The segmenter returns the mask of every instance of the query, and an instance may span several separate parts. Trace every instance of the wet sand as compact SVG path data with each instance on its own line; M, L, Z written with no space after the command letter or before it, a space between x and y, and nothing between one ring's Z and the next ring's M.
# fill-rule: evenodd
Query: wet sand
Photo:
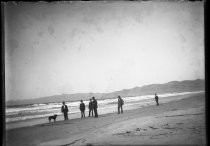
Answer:
M124 113L119 115L116 113L101 115L97 118L89 117L82 119L74 119L67 121L58 121L54 123L48 123L13 129L6 130L6 140L7 146L25 146L29 145L34 146L52 146L67 145L65 146L74 145L206 145L205 120L205 93L202 93L194 95L189 95L182 99L181 96L177 96L160 99L160 106L153 105L133 110L124 111Z

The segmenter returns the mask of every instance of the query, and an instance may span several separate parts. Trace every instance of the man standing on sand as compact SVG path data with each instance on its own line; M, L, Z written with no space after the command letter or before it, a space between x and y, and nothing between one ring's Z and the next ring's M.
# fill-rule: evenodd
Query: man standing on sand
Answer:
M94 96L93 98L92 96L93 102L93 108L95 116L95 118L98 118L97 107L98 109L97 101Z
M93 117L93 103L91 98L90 100L89 105L88 109L89 107L89 118L91 115L91 113Z
M64 120L68 120L68 109L67 104L66 106L64 101L63 100L63 104L61 108L61 111L64 115Z
M158 107L159 105L158 99L159 99L157 95L156 94L155 92L155 100L157 104Z
M81 118L85 118L85 103L84 105L83 100L81 100L80 108L81 114Z
M122 113L121 114L123 113L123 108L121 107L125 104L124 103L123 99L119 96L118 97L118 114Z

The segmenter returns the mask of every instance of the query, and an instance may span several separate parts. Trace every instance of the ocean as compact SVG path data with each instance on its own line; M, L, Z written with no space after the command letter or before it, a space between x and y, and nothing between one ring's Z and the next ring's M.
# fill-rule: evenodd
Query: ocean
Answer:
M62 103L47 103L45 104L35 104L18 106L6 107L6 123L9 123L35 119L46 117L56 114L58 115L62 115L61 110ZM154 105L155 104L154 95L142 95L144 96L128 97L123 97L124 103L125 103L123 107L124 110L129 110L139 108L150 105ZM112 98L114 99L108 99L98 100L98 112L100 115L104 114L117 112L117 98ZM69 113L68 113L70 118L79 118L80 116L80 112L79 108L80 102L78 101L74 101L76 102L66 102L66 106L67 105L69 109ZM161 103L161 98L167 98L167 97L180 95L195 94L205 92L203 91L198 91L194 92L188 92L176 93L172 93L158 94ZM86 116L88 113L88 106L89 100L85 100L87 101L82 101L85 103L86 107ZM181 95L180 98L182 98Z

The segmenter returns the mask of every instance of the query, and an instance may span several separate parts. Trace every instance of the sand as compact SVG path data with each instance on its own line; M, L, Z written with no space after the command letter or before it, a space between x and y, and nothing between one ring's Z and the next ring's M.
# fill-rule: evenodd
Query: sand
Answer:
M97 118L89 117L81 119L74 119L67 121L60 121L19 128L13 129L8 129L6 132L6 142L7 146L58 146L64 145L68 146L73 145L206 145L205 120L205 93L201 93L194 95L188 95L186 98L180 99L181 96L177 96L161 99L163 102L162 104L160 100L160 106L152 105L134 110L124 111L124 113L119 115L116 113L101 115ZM166 102L162 100L169 100Z

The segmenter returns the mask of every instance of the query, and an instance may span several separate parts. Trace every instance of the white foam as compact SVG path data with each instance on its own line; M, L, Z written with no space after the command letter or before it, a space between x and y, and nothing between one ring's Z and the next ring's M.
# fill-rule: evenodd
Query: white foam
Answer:
M61 115L61 109L62 103L49 103L47 104L34 104L29 106L23 107L7 107L6 110L6 122L17 121L18 121L37 118L46 117L54 114ZM144 96L127 97L123 97L124 102L125 100L125 105L130 108L134 107L135 103L137 105L149 105L150 101L150 99L154 99L154 95L142 95ZM103 111L103 113L108 113L111 111L115 111L117 107L117 98L113 98L115 99L110 99L98 100L98 106L100 111ZM68 105L69 110L69 114L78 114L80 113L79 108L80 103L81 102L78 101L74 102L66 102L67 107ZM188 92L176 93L172 93L158 94L159 98L164 98L172 96L183 95L191 94L195 94L205 92L203 91L197 91L195 92ZM85 100L84 102L86 106L86 111L88 110L88 106L89 100Z

